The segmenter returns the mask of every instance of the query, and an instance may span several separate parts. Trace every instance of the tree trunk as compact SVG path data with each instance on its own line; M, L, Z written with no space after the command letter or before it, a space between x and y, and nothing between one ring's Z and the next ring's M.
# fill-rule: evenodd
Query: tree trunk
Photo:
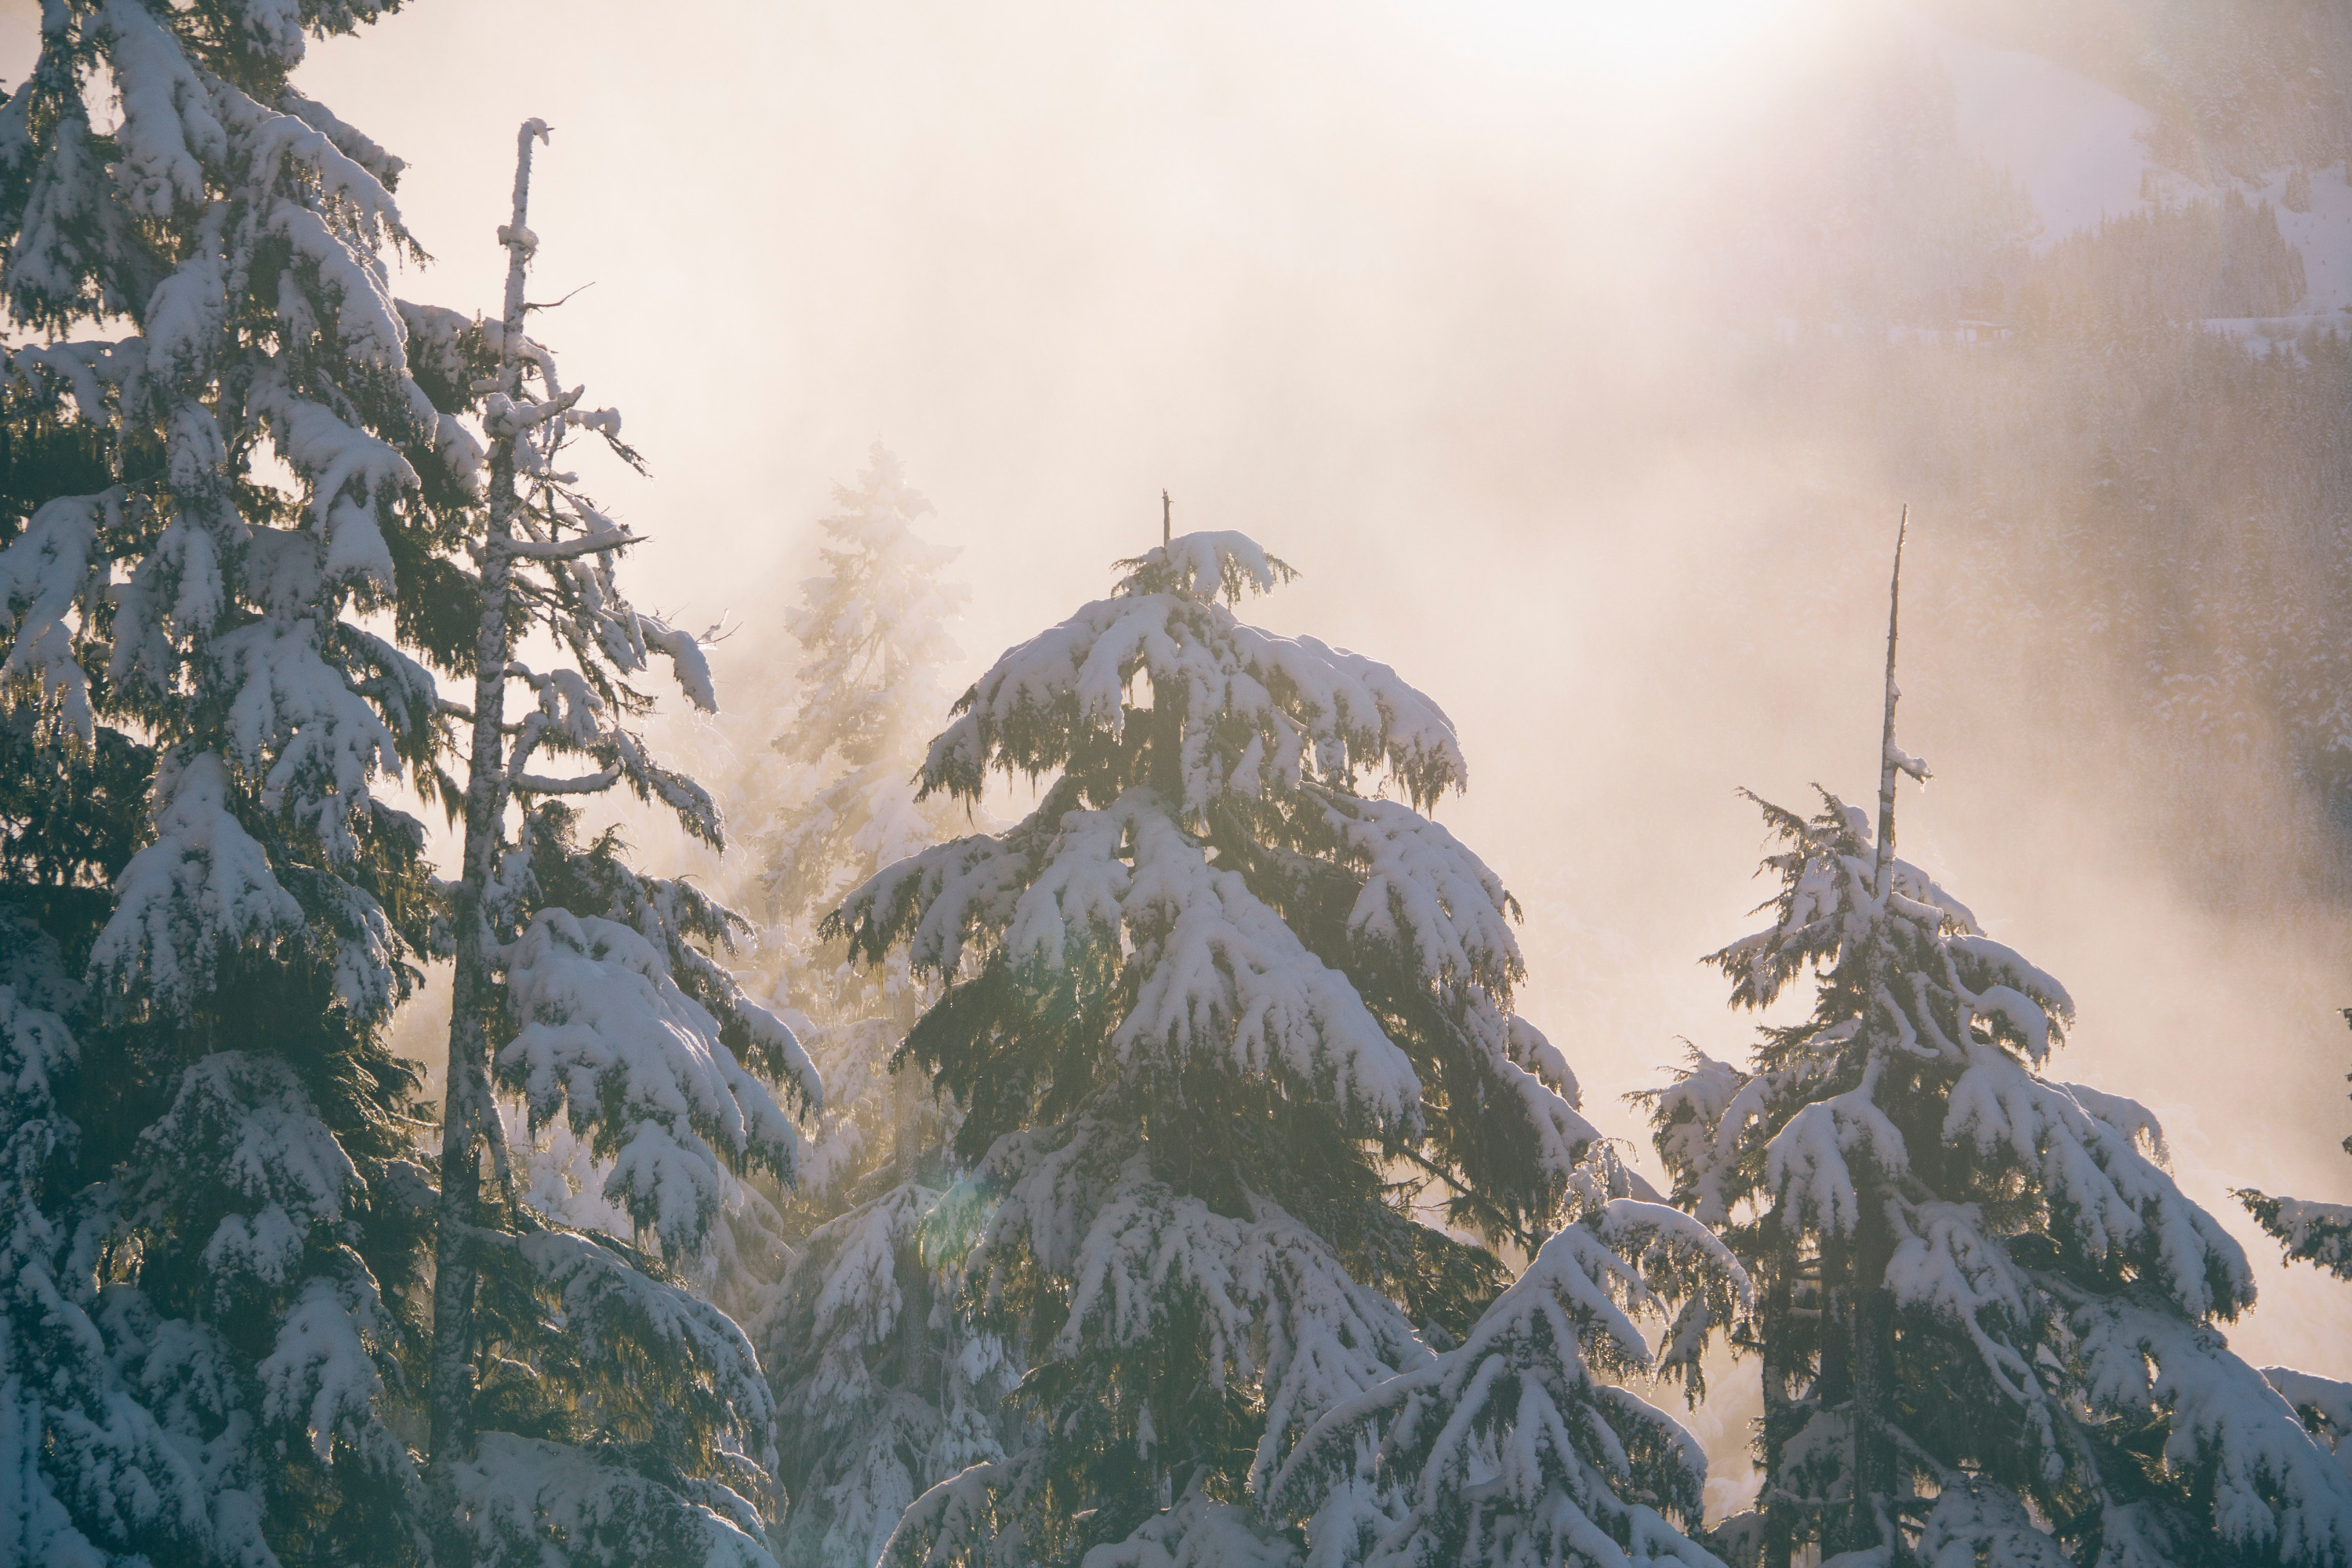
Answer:
M1894 1396L1891 1346L1893 1303L1885 1275L1894 1249L1894 1234L1885 1211L1885 1194L1873 1184L1864 1187L1862 1210L1853 1250L1850 1314L1853 1436L1852 1474L1853 1498L1846 1549L1861 1550L1886 1542L1881 1512L1893 1501L1896 1465L1891 1431Z
M1797 1426L1788 1391L1797 1371L1786 1348L1793 1328L1794 1277L1799 1262L1794 1244L1783 1238L1774 1244L1767 1264L1762 1326L1761 1376L1763 1408L1763 1495L1764 1531L1758 1568L1791 1568L1796 1533L1793 1507L1779 1495L1781 1479L1780 1453Z
M479 557L482 610L478 631L464 847L454 921L455 956L440 1163L430 1387L430 1468L437 1500L436 1568L467 1568L472 1545L457 1507L447 1468L471 1449L475 1299L478 1272L474 1239L480 1219L481 1153L494 1117L486 1022L495 998L494 942L484 904L503 843L503 817L508 800L502 703L510 647L509 587L513 557L502 545L512 538L517 505L517 435L492 428L488 534ZM531 245L526 224L532 138L546 129L531 121L520 132L511 226L500 232L510 256L504 303L499 391L520 402L519 347L524 325L524 278Z

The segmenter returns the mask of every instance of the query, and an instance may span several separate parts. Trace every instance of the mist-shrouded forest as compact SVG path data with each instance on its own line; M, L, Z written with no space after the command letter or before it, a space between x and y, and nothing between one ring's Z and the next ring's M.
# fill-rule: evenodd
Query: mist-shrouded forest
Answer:
M1664 7L1418 0L1164 10L516 0L0 0L0 1564L1122 1564L2352 1565L2352 12L2330 0L1689 0Z

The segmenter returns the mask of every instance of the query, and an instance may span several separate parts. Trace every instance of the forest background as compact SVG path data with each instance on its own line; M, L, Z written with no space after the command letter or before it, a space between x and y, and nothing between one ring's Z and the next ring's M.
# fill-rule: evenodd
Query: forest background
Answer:
M1937 778L1905 812L1905 855L1967 889L1987 928L2067 978L2082 1011L2062 1070L2147 1102L2164 1121L2183 1188L2236 1230L2261 1268L2262 1305L2231 1334L2246 1357L2352 1377L2352 1300L2314 1270L2284 1270L2228 1187L2352 1198L2341 1093L2352 916L2352 195L2345 185L2352 39L2325 5L2123 3L2031 25L1991 0L1906 10L1803 3L1690 10L1682 34L1528 22L1523 7L1200 5L1151 16L840 5L635 7L487 1L412 6L358 40L316 47L300 80L410 162L399 195L445 300L494 300L505 142L527 113L557 127L533 211L549 252L562 341L629 411L654 479L599 481L620 518L648 537L639 591L683 625L733 617L717 657L723 713L691 746L755 763L800 662L780 616L809 569L814 521L878 434L903 456L971 594L952 691L1004 644L1101 591L1108 562L1155 542L1163 485L1182 528L1241 528L1304 571L1262 615L1394 663L1447 707L1473 766L1471 793L1444 810L1527 905L1525 1010L1569 1053L1603 1129L1637 1136L1622 1092L1654 1085L1687 1040L1736 1057L1749 1031L1694 959L1744 930L1759 833L1735 785L1795 800L1811 779L1859 796L1871 783L1885 556L1896 506L1910 502L1905 727ZM1724 1488L1739 1485L1745 1407L1729 1384L1697 1415ZM648 822L629 823L649 863L725 879ZM440 1035L430 995L403 1034L429 1059ZM0 47L29 53L29 24L10 8Z

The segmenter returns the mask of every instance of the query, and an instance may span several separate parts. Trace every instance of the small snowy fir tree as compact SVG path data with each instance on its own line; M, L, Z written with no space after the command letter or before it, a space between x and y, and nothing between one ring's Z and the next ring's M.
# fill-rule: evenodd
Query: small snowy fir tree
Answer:
M956 1306L951 1258L931 1233L944 1191L953 1179L952 1112L917 1074L893 1074L891 1059L938 987L914 976L900 952L875 969L851 963L845 942L820 940L814 926L844 893L880 869L968 828L966 808L943 795L918 800L916 781L929 737L949 710L940 671L959 655L946 629L967 595L940 576L956 552L925 541L913 525L932 508L906 480L898 459L877 444L856 488L837 489L835 511L823 519L824 574L808 580L786 623L807 654L772 747L788 766L760 769L764 823L757 831L761 953L827 1087L827 1101L783 1214L798 1251L767 1325L765 1350L781 1405L795 1414L782 1434L780 1476L793 1500L777 1548L789 1568L867 1568L908 1504L929 1486L974 1463L1002 1457L999 1415L1014 1373L1000 1339L978 1330Z
M435 748L432 676L364 623L376 611L407 631L406 566L433 553L476 482L478 448L418 387L383 256L407 243L390 191L400 163L289 83L310 34L352 31L380 8L362 0L175 5L62 0L42 8L38 61L0 110L0 289L11 324L45 339L0 354L10 510L0 525L0 745L6 749L0 960L0 1563L241 1564L418 1561L428 1535L401 1394L422 1370L431 1186L410 1155L419 1126L413 1073L385 1047L384 1026L431 936L422 827L373 793Z
M488 491L474 546L472 705L444 704L470 734L461 873L446 889L455 969L440 1173L430 1432L441 1563L770 1563L761 1515L775 1434L771 1394L751 1344L736 1322L688 1289L677 1273L722 1238L748 1169L792 1179L799 1136L769 1084L813 1105L818 1079L787 1027L748 998L708 951L741 922L690 888L631 869L612 832L583 843L569 799L624 789L674 811L688 831L717 847L719 817L706 791L653 760L630 725L652 700L630 682L664 656L690 700L707 710L716 702L697 639L629 605L617 585L617 559L634 541L585 499L566 466L568 438L587 431L631 462L615 412L583 410L544 347L525 338L524 276L538 242L526 223L532 147L548 131L535 120L520 129L512 219L499 233L510 256L503 320L480 325L435 316L422 324L446 395L478 417L488 443ZM531 1133L559 1120L601 1165L599 1198L630 1221L632 1239L557 1224L517 1189L493 1086L521 1096Z
M870 962L903 947L917 974L948 983L905 1047L963 1110L956 1152L971 1164L970 1240L957 1247L966 1301L1030 1366L1016 1393L1020 1442L918 1498L891 1537L889 1561L929 1564L1290 1563L1303 1525L1332 1563L1427 1514L1455 1531L1474 1458L1448 1441L1428 1499L1394 1467L1314 1464L1275 1484L1303 1434L1402 1374L1425 1378L1413 1410L1446 1401L1480 1436L1551 1449L1517 1417L1541 1387L1576 1436L1558 1485L1528 1476L1530 1529L1580 1532L1589 1562L1658 1556L1673 1533L1654 1510L1696 1514L1697 1455L1668 1418L1591 1381L1581 1356L1617 1279L1581 1287L1551 1273L1509 1298L1495 1254L1424 1220L1437 1215L1532 1252L1565 1216L1600 1218L1623 1177L1573 1103L1574 1083L1557 1050L1508 1008L1521 969L1511 900L1492 871L1423 812L1465 775L1453 726L1431 700L1372 659L1244 625L1230 607L1292 574L1238 533L1180 537L1132 563L1114 595L1005 654L966 695L923 763L924 792L976 800L992 771L1055 777L1037 810L1006 832L960 837L884 870L850 896L831 923ZM1553 1271L1591 1266L1598 1231L1545 1254ZM1508 1412L1487 1400L1501 1380L1529 1392ZM1428 1342L1469 1348L1440 1364Z
M1820 987L1808 1020L1766 1030L1749 1070L1701 1057L1653 1102L1658 1145L1683 1204L1728 1238L1756 1278L1759 1310L1738 1342L1762 1362L1761 1506L1719 1529L1715 1543L1737 1563L1783 1568L1810 1542L1838 1563L2027 1564L2340 1563L2352 1559L2352 1486L2262 1375L2231 1354L2216 1325L2251 1304L2254 1289L2242 1250L2165 1174L2158 1124L2132 1100L2042 1076L2073 1009L2059 982L1979 930L1967 908L1893 852L1896 775L1927 772L1895 743L1895 633L1890 618L1878 823L1827 795L1817 816L1763 807L1783 850L1765 862L1779 885L1770 926L1709 958L1732 979L1734 1005L1761 1009L1810 973Z

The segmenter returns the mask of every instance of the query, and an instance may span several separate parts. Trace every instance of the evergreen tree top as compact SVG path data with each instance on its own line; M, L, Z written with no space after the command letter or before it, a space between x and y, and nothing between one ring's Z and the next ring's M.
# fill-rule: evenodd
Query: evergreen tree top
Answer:
M938 671L961 656L946 627L970 596L965 587L940 581L940 574L961 552L925 540L913 524L935 509L908 482L898 458L877 442L856 487L835 487L835 510L819 521L831 543L819 550L830 571L803 583L803 603L785 611L785 626L810 654L797 672L798 690L788 720L772 742L777 752L811 764L834 751L855 767L887 762L898 771L887 784L897 787L912 766L898 768L902 750L914 751L947 707Z
M1764 1360L1761 1512L1726 1529L1775 1563L1809 1540L1837 1561L1972 1561L2058 1564L2257 1561L2335 1565L2352 1554L2352 1485L2262 1376L2231 1352L2212 1320L2235 1318L2254 1298L2243 1249L2164 1171L2161 1131L2146 1109L2125 1098L2042 1076L2074 1011L2058 980L1982 931L1968 907L1892 852L1895 780L1927 769L1895 742L1895 617L1891 611L1877 825L1825 790L1811 818L1759 801L1780 847L1763 865L1778 884L1769 926L1708 956L1730 978L1735 1006L1761 1009L1806 974L1818 987L1809 1018L1763 1031L1748 1070L1696 1054L1678 1082L1651 1098L1657 1142L1683 1203L1727 1238L1758 1275L1759 1310L1740 1335Z
M1181 814L1192 816L1216 799L1268 800L1318 784L1353 792L1361 775L1386 775L1418 809L1466 784L1466 769L1453 724L1433 701L1401 679L1391 667L1307 637L1282 637L1240 622L1232 610L1245 591L1266 592L1295 574L1238 532L1184 535L1123 564L1132 569L1108 597L1007 653L957 703L958 719L933 742L923 769L923 788L976 799L991 767L1034 777L1057 768L1091 782L1132 771L1144 742L1128 736L1129 694L1139 673L1150 679L1155 713L1182 731L1160 760L1160 785Z

